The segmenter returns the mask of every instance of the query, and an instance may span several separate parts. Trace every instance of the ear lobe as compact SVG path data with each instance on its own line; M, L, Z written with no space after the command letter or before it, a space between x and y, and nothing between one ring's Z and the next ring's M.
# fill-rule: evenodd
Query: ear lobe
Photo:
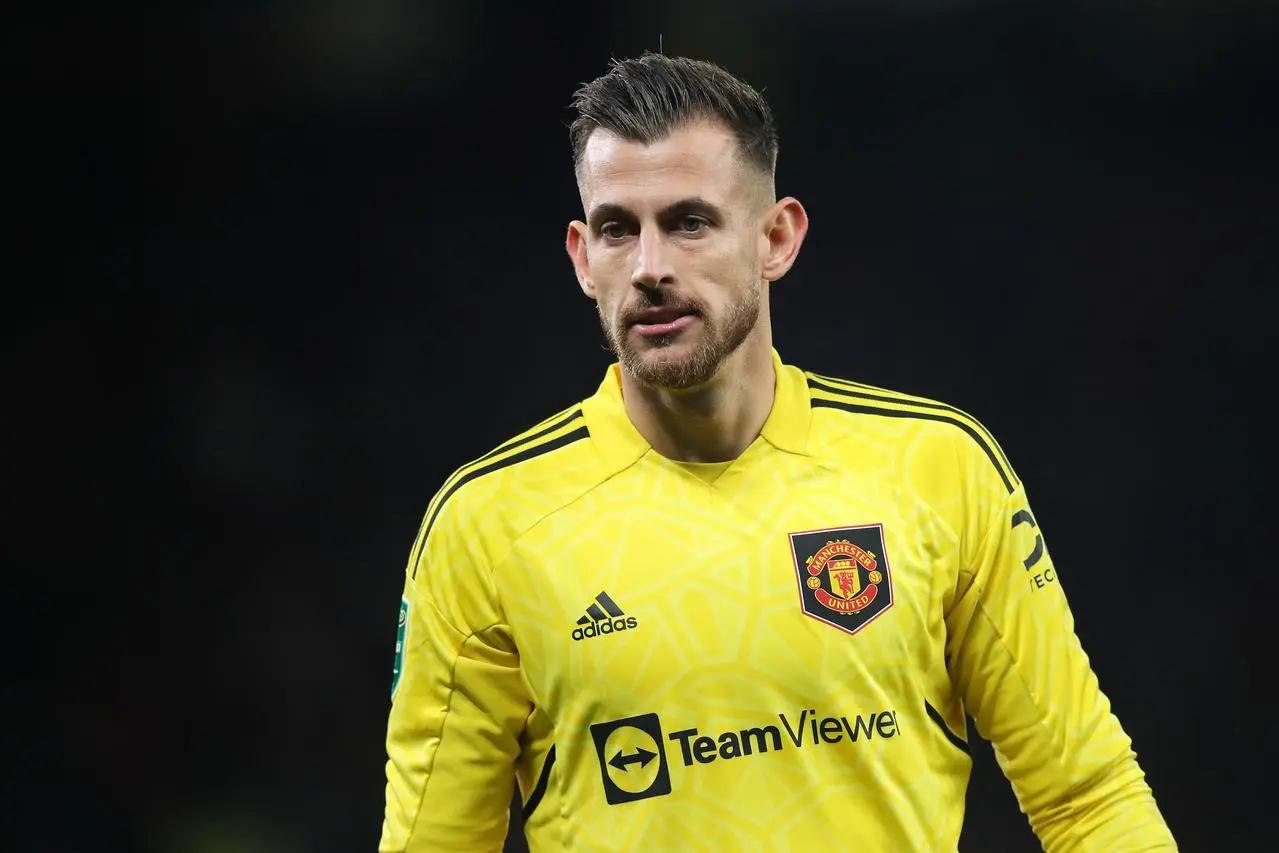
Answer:
M775 204L764 236L767 241L767 252L762 269L764 279L771 282L782 278L793 266L808 230L808 217L806 211L797 199L787 196Z
M586 237L586 224L576 220L569 223L566 236L565 247L574 267L575 273L582 291L588 298L596 299L596 290L594 284L589 275L589 261Z

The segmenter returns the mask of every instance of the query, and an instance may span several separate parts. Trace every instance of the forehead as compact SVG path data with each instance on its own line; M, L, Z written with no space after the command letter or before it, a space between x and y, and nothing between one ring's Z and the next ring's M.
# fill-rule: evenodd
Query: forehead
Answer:
M744 171L735 138L729 129L710 123L695 123L677 129L666 137L649 145L625 139L603 130L596 130L588 140L583 153L579 176L583 200L587 208L604 203L643 206L648 202L658 203L677 197L697 196L726 201L741 189Z

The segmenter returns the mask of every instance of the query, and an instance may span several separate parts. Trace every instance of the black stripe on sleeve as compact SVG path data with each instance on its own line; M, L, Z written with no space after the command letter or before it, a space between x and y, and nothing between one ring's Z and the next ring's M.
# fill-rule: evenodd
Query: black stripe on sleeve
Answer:
M518 438L508 441L471 463L471 465L481 464L498 455L520 446L526 446L559 429L581 416L581 407L576 407L561 416L556 418L544 428L523 438Z
M589 429L583 424L581 427L545 442L525 447L512 455L470 468L466 473L455 478L436 502L434 508L426 517L412 563L413 567L412 577L416 577L420 557L430 532L444 505L454 493L467 483L486 475L554 451L589 437ZM546 432L569 423L571 419L563 424L550 427L545 431L529 438L526 442L531 442Z
M973 422L985 433L985 437L994 448L1008 471L1012 473L1012 465L992 434L972 415L956 407L934 401L910 398L905 395L889 396L887 392L878 394L870 392L884 390L830 377L807 373L810 386L830 392L863 399L944 411L967 419ZM856 388L849 388L845 385L859 386Z
M850 399L832 400L813 397L810 404L816 408L821 407L832 408L852 413L935 421L954 425L969 435L987 455L1009 493L1015 492L1015 486L1009 474L1005 470L990 442L975 428L959 418L940 413L907 411L857 403ZM810 379L810 384L826 393L844 395L842 390L826 387Z
M963 739L951 731L940 713L929 703L925 700L924 704L927 715L938 727L952 744L966 754L971 754L969 746Z
M581 415L581 407L576 407L563 414L554 416L546 427L528 436L515 438L503 443L483 456L466 464L452 474L442 488L450 493L451 481L462 475L466 469L482 464L500 454L516 448L525 446L564 426ZM412 556L412 561L415 566L424 542L427 528L427 518L434 516L428 504L428 512L423 520L415 540L416 546ZM433 499L432 503L442 503L444 495L440 495L439 502Z
M556 760L556 748L553 743L548 752L535 787L523 807L523 819L527 821L544 797L549 783L549 777Z

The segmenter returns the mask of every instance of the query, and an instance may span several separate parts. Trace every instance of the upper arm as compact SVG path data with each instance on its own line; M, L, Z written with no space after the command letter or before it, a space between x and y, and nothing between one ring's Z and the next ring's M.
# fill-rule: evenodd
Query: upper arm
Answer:
M1110 709L1074 631L1073 619L1042 536L1020 487L990 515L984 540L976 547L966 570L961 570L958 594L947 615L948 641L952 677L981 733L995 745L1002 766L1030 814L1057 795L1061 786L1091 775L1090 760L1104 762L1126 753L1128 745L1110 714ZM1109 749L1087 749L1100 741L1108 742Z
M518 654L493 588L489 562L481 543L467 533L464 508L449 504L414 549L405 580L403 604L407 607L399 668L388 721L386 809L380 851L500 850L505 838L521 734L531 706L521 679Z
M998 761L1046 850L1141 849L1171 849L1172 843L1126 735L1114 714L1075 632L1074 620L1040 525L1021 486L997 488L973 491L975 517L966 525L969 532L955 594L946 614L951 677L980 733L992 742Z

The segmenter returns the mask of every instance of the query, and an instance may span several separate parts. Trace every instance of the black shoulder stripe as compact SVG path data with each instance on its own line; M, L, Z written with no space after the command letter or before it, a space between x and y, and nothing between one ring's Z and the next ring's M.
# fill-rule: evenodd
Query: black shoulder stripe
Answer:
M570 417L562 423L557 424L517 445L513 445L502 452L508 452L518 447L523 448L511 455L484 463L482 459L452 479L451 483L445 488L424 520L412 561L412 577L416 577L418 562L430 532L443 506L456 491L471 481L510 466L518 464L559 449L583 439L589 438L589 430L585 424L569 432L543 443L535 443L536 439L553 430L570 424L574 418ZM575 415L580 418L580 410Z
M489 453L469 464L477 464L487 460L518 445L522 446L534 441L562 427L581 415L581 405L576 405L547 419L537 426L542 428L533 427L536 431L524 436L517 436L503 443Z
M482 464L502 453L525 446L566 425L582 414L579 406L541 422L548 426L524 437L518 436L503 443L483 456L462 466L451 474L429 503L415 540L415 546L412 556L412 563L416 565L427 528L427 519L432 517L446 494L451 494L451 486L456 479L464 475L469 469Z
M971 754L969 746L967 742L950 730L940 713L929 703L925 701L925 710L927 715L941 730L944 735L954 746L962 751L966 754Z
M811 379L845 388L859 389L865 391L871 391L888 392L888 389L886 389L851 380L819 374L811 371L805 371L806 376Z
M880 402L944 411L971 421L975 428L984 433L987 441L999 456L1005 469L1012 475L1013 471L1011 463L993 436L976 418L960 409L938 402L914 398L903 395L889 396L891 392L858 383L807 373L809 387L817 388L828 393ZM871 391L885 392L880 394L868 393Z
M533 791L523 806L522 812L524 821L528 819L543 799L549 783L549 778L556 761L556 746L552 744L544 761L541 772Z
M969 435L982 449L988 457L1010 494L1016 490L1009 476L1005 471L990 444L974 427L959 418L940 413L908 411L861 404L846 400L831 400L814 397L811 401L811 406L833 408L852 413L925 420L929 420L946 423L956 426Z
M507 452L518 446L525 446L559 429L581 416L581 407L575 407L560 416L556 416L546 422L547 426L533 433L522 438L518 437L507 441L488 453L470 463L465 467L479 465L502 453Z

